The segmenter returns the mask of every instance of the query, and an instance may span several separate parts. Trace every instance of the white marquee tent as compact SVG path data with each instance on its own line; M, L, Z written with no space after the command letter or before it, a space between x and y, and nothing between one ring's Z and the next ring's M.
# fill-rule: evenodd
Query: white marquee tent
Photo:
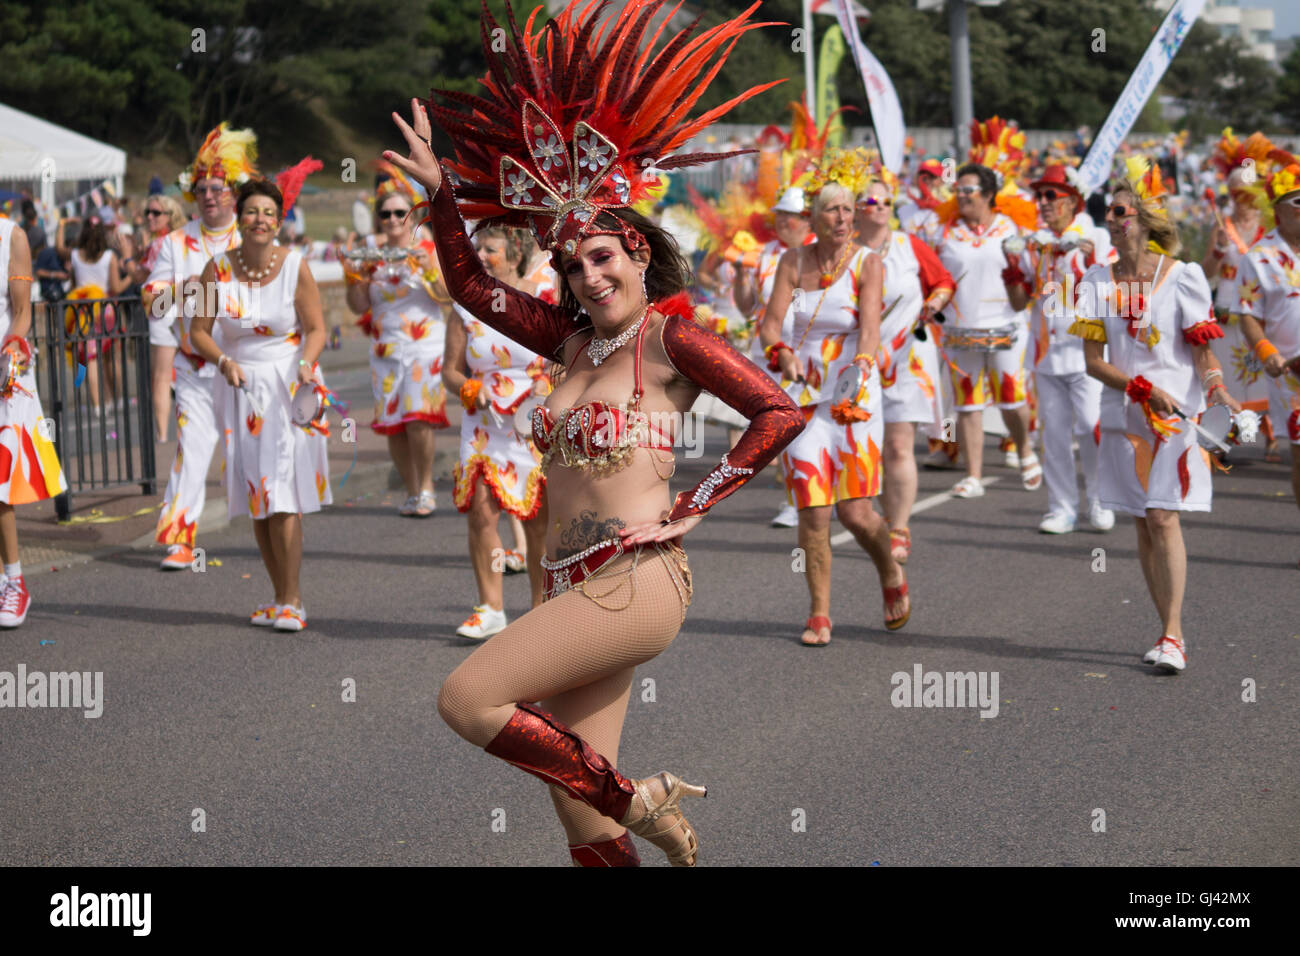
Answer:
M112 180L120 196L126 165L126 152L0 103L0 183L40 183L39 199L48 207L56 205L55 185L60 182L73 183L79 180Z

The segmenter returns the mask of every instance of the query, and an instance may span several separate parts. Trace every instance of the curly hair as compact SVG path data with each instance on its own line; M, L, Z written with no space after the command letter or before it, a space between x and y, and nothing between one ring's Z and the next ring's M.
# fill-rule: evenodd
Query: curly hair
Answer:
M596 219L597 226L617 230L617 220L627 223L637 230L646 240L650 254L650 262L645 274L647 296L653 303L686 290L691 283L691 270L672 235L651 220L631 209L602 212ZM552 253L552 266L561 278L560 306L578 313L581 308L566 279L558 250ZM630 255L636 250L627 249L624 242L625 251Z

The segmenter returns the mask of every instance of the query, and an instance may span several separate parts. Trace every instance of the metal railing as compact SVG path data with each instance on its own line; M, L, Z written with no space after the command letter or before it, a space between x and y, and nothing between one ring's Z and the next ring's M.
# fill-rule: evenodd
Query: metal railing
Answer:
M153 409L150 373L149 323L138 295L98 299L65 299L37 304L33 331L37 350L36 373L39 394L69 490L54 501L59 520L68 519L73 494L138 484L145 495L157 494Z

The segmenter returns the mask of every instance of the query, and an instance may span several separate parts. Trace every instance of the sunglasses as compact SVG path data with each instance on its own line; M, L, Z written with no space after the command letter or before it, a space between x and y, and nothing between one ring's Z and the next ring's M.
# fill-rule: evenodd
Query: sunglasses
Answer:
M879 206L888 207L892 206L892 199L887 197L886 198L866 197L860 201L860 205L867 207L872 207Z
M214 195L220 195L230 190L226 184L219 186L210 186L196 187L193 191L196 196Z
M1059 199L1067 197L1069 193L1059 192L1050 188L1043 188L1036 193L1036 202L1053 202Z
M166 214L165 210L151 209L146 209L145 212L146 215L151 217L158 216L165 216Z
M1283 204L1295 207L1300 208L1300 194L1295 194L1288 197L1281 199L1278 204Z
M956 187L955 192L960 195L968 196L977 194L981 192L980 186L976 185L964 185Z
M398 210L384 210L379 212L378 217L382 222L394 217L405 218L410 211L406 209L402 209Z
M1108 207L1107 211L1107 215L1118 219L1136 215L1138 211L1135 207L1128 206L1116 203Z

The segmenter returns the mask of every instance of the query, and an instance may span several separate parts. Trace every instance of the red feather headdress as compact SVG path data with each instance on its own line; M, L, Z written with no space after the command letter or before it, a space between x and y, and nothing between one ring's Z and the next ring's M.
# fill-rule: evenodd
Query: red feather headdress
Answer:
M508 4L509 37L504 51L497 51L492 39L503 34L484 2L480 33L490 72L482 80L485 96L446 91L433 92L470 112L427 103L428 111L456 144L456 160L446 164L459 178L457 196L464 217L531 226L543 248L561 247L571 252L590 235L619 235L630 249L645 243L642 236L625 223L616 232L595 225L601 211L631 206L659 182L651 171L700 164L745 153L668 155L738 104L782 81L758 85L691 121L686 116L710 84L743 32L772 24L746 22L759 4L691 39L699 19L675 35L656 55L653 49L682 4L669 7L666 0L628 0L621 13L598 26L610 0L577 0L537 32L532 29L541 7L533 10L521 34ZM641 50L653 18L665 16Z
M297 164L282 171L275 176L275 183L282 193L283 201L283 214L287 216L294 205L304 183L308 176L323 169L323 162L307 156Z

